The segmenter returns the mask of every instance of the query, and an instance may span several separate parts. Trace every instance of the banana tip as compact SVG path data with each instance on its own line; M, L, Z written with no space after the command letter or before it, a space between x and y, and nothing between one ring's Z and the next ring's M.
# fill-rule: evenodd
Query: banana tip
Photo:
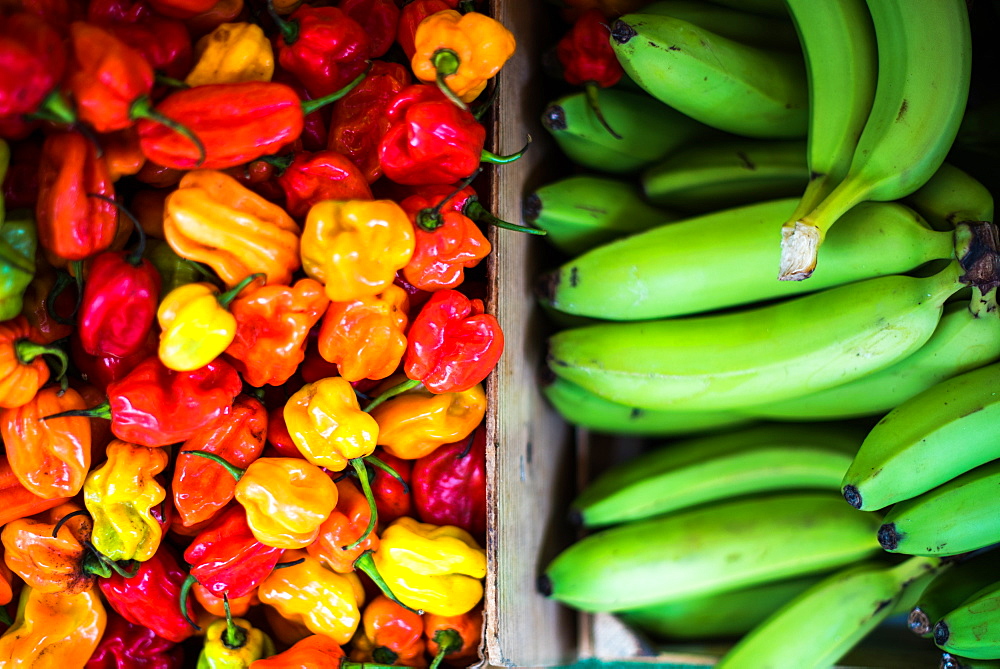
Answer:
M936 623L933 629L933 636L935 644L940 647L946 643L950 637L950 631L947 624L944 620L941 620Z
M634 27L625 21L619 19L612 25L611 32L611 37L614 42L618 44L625 44L638 34Z
M861 509L863 503L861 495L857 488L852 485L844 486L842 493L845 499L851 506L857 509Z
M783 227L781 231L782 236L780 250L780 266L778 279L782 281L799 281L809 278L813 273L816 266L817 255L821 240L820 230L814 226L805 224L798 220L793 225Z
M542 198L536 193L530 193L524 200L522 206L522 217L524 221L530 224L534 224L541 214L543 207Z
M888 551L892 551L896 549L902 536L896 529L894 523L886 523L881 526L878 531L877 536L878 541L882 548Z
M579 527L583 526L584 522L584 515L579 509L575 508L571 508L568 514L568 519L569 523L575 527Z
M553 593L553 585L551 579L547 574L542 574L537 580L536 586L539 593L546 597L550 597Z

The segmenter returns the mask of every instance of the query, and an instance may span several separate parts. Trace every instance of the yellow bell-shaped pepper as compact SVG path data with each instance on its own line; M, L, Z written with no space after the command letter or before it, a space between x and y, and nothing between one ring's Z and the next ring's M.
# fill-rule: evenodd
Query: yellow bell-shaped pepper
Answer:
M329 637L341 645L345 644L351 639L361 622L361 609L365 600L364 588L356 573L339 574L327 568L316 558L303 551L285 551L282 562L292 562L301 559L301 563L275 570L261 582L257 592L260 601L273 607L286 619L303 623L311 632Z
M230 291L220 294L214 285L207 283L195 283L183 285L174 289L164 297L157 310L157 318L161 329L158 356L165 366L176 371L190 371L203 367L220 355L234 340L237 328L236 318L226 308L248 284L263 277L261 273L246 278Z
M0 667L42 669L82 669L96 649L106 627L107 615L98 590L94 586L77 594L43 593L25 585L21 591L16 618L13 623L0 638Z
M348 381L341 377L329 377L305 385L288 399L283 414L290 435L297 448L309 462L332 471L340 471L346 468L350 461L370 455L375 450L378 431L378 425L373 417L361 410L354 390Z
M198 659L197 669L248 669L253 661L267 657L276 653L275 645L269 636L243 618L220 618L213 621L205 631L204 645Z
M341 201L327 200L316 204L308 211L301 242L301 262L306 275L324 284L327 295L335 302L344 302L381 293L393 282L396 272L406 266L413 254L415 246L415 238L411 222L399 204L390 200L355 200Z
M381 533L379 547L374 554L374 562L379 572L397 598L405 605L429 613L444 616L456 616L469 612L483 597L482 579L486 577L486 553L468 532L455 526L441 526L419 522L405 516L396 520Z
M271 44L264 32L257 24L241 22L237 23L222 23L209 34L202 37L195 46L196 63L184 81L189 86L223 83L236 83L252 81L270 81L274 71L274 56Z

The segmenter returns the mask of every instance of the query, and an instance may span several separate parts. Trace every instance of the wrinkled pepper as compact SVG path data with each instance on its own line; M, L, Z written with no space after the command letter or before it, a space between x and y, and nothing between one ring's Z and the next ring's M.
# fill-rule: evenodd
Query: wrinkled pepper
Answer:
M192 585L191 590L197 602L206 613L213 616L224 617L225 613L225 605L228 601L232 616L246 616L252 607L260 604L255 589L248 594L238 598L218 597L203 586L197 582Z
M335 302L348 301L364 295L376 295L383 292L392 282L396 272L407 264L412 256L414 245L412 228L402 208L393 200L324 201L313 206L308 212L302 237L301 252L302 266L307 275L323 283L328 297Z
M360 655L352 654L352 659L361 661L370 660L383 664L397 664L410 667L422 666L426 644L423 638L424 623L421 615L402 606L382 594L371 600L365 607L362 617L364 635L372 647L370 651Z
M62 123L73 123L76 116L57 87L63 78L67 63L67 51L59 32L41 17L25 10L5 16L0 26L0 118L34 114Z
M264 273L268 284L289 284L293 273L299 268L299 227L285 211L242 186L236 179L216 170L195 170L184 175L177 188L165 199L164 230L167 242L182 257L209 265L231 289L253 273Z
M458 665L475 662L479 657L479 647L482 639L483 617L481 604L468 612L457 616L445 616L428 613L424 615L424 631L427 641L427 650L435 657L430 669L436 669L442 660L446 660L451 664Z
M375 449L378 427L374 419L367 413L361 410L354 390L347 380L341 377L330 377L305 385L290 397L285 405L284 416L287 429L298 449L309 462L332 471L342 471L350 464L359 463Z
M68 358L63 350L54 346L42 344L37 341L40 337L24 316L17 316L12 319L0 322L0 408L16 408L29 402L50 377L50 370L42 356L51 355L56 357L61 367L57 378L62 378L68 364Z
M259 287L234 300L229 308L236 321L236 329L233 341L225 351L226 357L249 385L260 388L265 385L280 386L290 379L304 359L307 338L313 327L322 317L330 302L321 283L309 278L302 278L292 286L271 285Z
M454 525L467 531L481 542L485 541L487 518L486 475L486 427L481 425L467 441L442 446L413 463L412 481L414 502L420 519L424 522L440 525Z
M610 126L600 109L598 89L612 87L621 80L624 71L615 54L610 41L610 28L603 12L597 9L591 9L580 14L573 23L570 29L556 44L556 56L562 67L563 76L568 84L585 87L588 104L601 124L615 137L621 138Z
M304 218L312 206L325 200L372 200L372 194L367 180L356 165L346 156L334 150L325 150L313 153L303 151L296 153L290 163L277 178L277 182L283 190L286 198L286 209L293 217Z
M21 592L16 619L0 638L0 667L30 667L34 669L66 669L70 667L82 667L95 650L105 630L107 614L96 587L77 594L46 593L24 586Z
M391 283L380 295L364 296L348 301L330 303L320 327L318 342L319 352L326 361L337 364L340 375L350 383L365 379L382 380L396 371L406 349L407 341L405 334L408 323L409 300L405 290Z
M486 576L486 553L469 533L457 527L421 523L409 517L401 517L382 531L380 546L373 556L376 566L397 597L409 607L440 615L451 616L466 613L478 604L483 595L482 579Z
M183 648L171 641L164 639L144 625L130 622L113 611L107 613L107 624L100 642L83 669L181 669L184 659Z
M195 47L197 61L183 81L189 86L222 83L239 83L251 81L270 81L274 71L274 56L272 46L260 26L252 23L223 23L210 33L199 40Z
M213 621L206 630L204 645L198 659L197 669L248 669L253 661L273 655L276 649L269 636L246 620L241 618L227 618Z
M22 312L24 304L24 296L35 275L36 267L35 255L37 247L37 230L31 213L25 211L11 212L4 219L0 200L0 322L12 319Z
M371 519L371 510L364 494L350 478L345 478L336 482L338 497L337 505L320 527L318 536L315 541L306 547L307 552L318 559L328 568L338 573L348 573L355 570L355 564L365 551L374 550L378 547L378 536L374 531L352 549L346 547L362 537Z
M57 506L70 500L70 498L45 499L32 493L23 486L14 474L5 453L0 458L0 525L6 525L12 521L34 515Z
M106 573L93 557L87 545L91 536L91 524L89 519L78 514L61 523L62 518L82 509L74 503L64 503L31 517L14 520L4 526L0 534L4 549L4 560L7 566L29 586L39 592L52 593L78 594L90 589L96 582L96 573Z

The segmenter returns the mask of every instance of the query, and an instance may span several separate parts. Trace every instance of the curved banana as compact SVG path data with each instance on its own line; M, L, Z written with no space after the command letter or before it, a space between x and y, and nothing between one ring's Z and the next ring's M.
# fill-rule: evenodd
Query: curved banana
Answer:
M580 174L564 178L543 185L524 198L522 211L525 222L547 232L546 240L567 254L577 255L603 243L674 220L677 216L647 203L635 182L604 176Z
M910 555L950 556L980 549L1000 541L1000 500L996 493L1000 485L1000 461L978 467L918 496L896 503L886 515L878 532L879 543L886 551ZM947 459L948 453L943 453L941 459Z
M838 0L834 2L811 0L785 0L804 51L809 89L808 169L811 177L791 218L796 221L813 210L847 174L859 137L870 114L875 93L878 64L874 28L865 0Z
M651 14L626 14L612 24L611 44L620 64L633 81L655 98L709 126L740 135L762 138L805 138L808 118L807 88L801 54L759 48L736 42L676 18Z
M705 503L751 494L782 490L836 490L863 437L863 432L837 424L829 425L762 424L715 435L666 444L606 471L591 482L571 504L570 514L584 526L592 528L639 520Z
M692 213L710 212L756 202L793 196L800 192L809 180L809 170L806 163L806 146L802 140L751 140L742 139L716 143L703 143L680 149L662 162L644 171L641 177L642 188L646 198L654 204Z
M955 139L968 97L971 67L971 40L968 13L965 0L870 0L868 4L874 24L878 50L878 79L874 101L846 176L811 212L783 224L779 279L797 281L810 277L816 266L818 248L833 224L855 205L865 200L888 201L904 197L923 185L938 169Z
M818 669L832 666L853 648L893 611L893 603L903 597L910 585L928 573L941 568L939 559L916 557L891 567L875 562L848 567L816 584L786 604L746 635L719 660L715 669L776 669L790 667L798 669Z
M785 493L721 503L620 526L592 534L563 551L548 566L538 585L542 593L560 602L585 611L623 611L676 599L700 596L833 569L877 553L874 531L879 522L877 516L852 510L831 493Z
M962 657L977 660L1000 659L1000 576L997 576L993 585L986 587L970 599L948 613L936 623L933 632L935 645L948 652Z
M1000 363L994 363L953 377L937 384L894 408L871 429L843 478L842 487L845 498L854 507L866 510L875 510L915 497L972 469L1000 457L1000 441L993 432L1000 417ZM999 318L995 312L986 317Z
M937 575L921 594L907 617L907 626L914 634L926 638L932 637L934 625L948 613L958 607L965 601L992 583L1000 581L998 555L994 552L987 551L957 562L945 571Z
M566 422L600 433L641 436L679 436L728 428L750 423L753 419L725 411L691 412L645 410L608 401L564 379L550 375L540 391Z
M989 190L980 182L959 168L949 163L943 163L927 182L904 200L907 205L912 207L926 219L935 229L943 230L952 229L961 222L993 221L994 213L994 199Z
M793 51L800 51L799 38L783 7L780 14L770 16L752 12L752 8L741 9L721 6L701 0L659 0L641 7L641 13L669 16L691 23L711 32L735 41L763 48L777 48Z
M826 261L811 282L778 282L773 277L775 223L785 218L795 205L794 198L753 204L677 221L593 249L543 276L538 283L539 298L559 311L609 320L641 320L699 313L745 304L797 295L873 277L909 271L932 260L955 257L956 242L952 233L934 231L908 207L895 203L866 203L849 212L821 250Z
M597 118L587 101L585 92L576 92L555 100L543 111L542 124L555 140L559 147L574 164L604 173L622 174L638 171L664 158L683 144L711 135L713 130L672 109L644 93L609 88L601 90L601 106L606 122L619 133L620 138L613 137Z

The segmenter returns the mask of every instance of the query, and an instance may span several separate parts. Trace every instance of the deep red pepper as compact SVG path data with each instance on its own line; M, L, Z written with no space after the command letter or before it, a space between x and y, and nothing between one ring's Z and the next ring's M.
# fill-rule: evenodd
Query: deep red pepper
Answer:
M426 17L443 10L456 9L459 4L459 0L413 0L402 7L396 33L396 40L406 55L408 60L412 60L415 50L414 39L416 30L419 25Z
M379 143L391 124L385 114L385 110L392 99L411 83L412 79L409 69L401 64L383 61L374 61L366 79L343 98L333 105L328 136L325 144L329 148L347 156L365 175L368 183L373 183L383 174L378 153Z
M570 29L558 42L556 48L556 55L562 67L564 78L570 85L585 86L588 103L601 123L613 136L620 137L609 125L600 109L597 90L617 84L625 73L610 44L608 21L600 9L591 9L584 12L577 17Z
M483 312L482 300L470 300L458 291L447 289L434 293L414 320L408 333L408 347L404 359L404 368L409 379L420 380L431 393L438 393L467 390L485 379L497 363L503 350L504 340L502 331L495 317Z
M115 572L108 578L99 580L100 589L111 608L129 622L147 627L161 638L178 643L193 635L196 631L185 618L181 605L181 589L187 576L169 546L163 543L150 560L140 563L136 575L129 578ZM190 596L185 601L188 616L193 620L194 612Z
M147 0L152 8L157 12L167 17L183 19L190 18L211 10L218 0Z
M328 118L330 114L330 110L334 105L322 107L305 115L303 129L298 141L301 143L301 149L308 151L318 151L326 148L328 135ZM292 88L303 101L312 100L314 96L311 96L302 83L297 80L291 73L281 69L276 69L271 81L285 84ZM362 82L359 87L366 83Z
M154 324L141 346L133 353L125 357L105 356L95 356L84 351L80 338L80 328L75 328L70 339L70 352L72 361L85 380L97 387L101 392L105 392L109 384L122 379L135 368L137 364L157 353L159 340L159 328ZM110 430L105 421L99 421L104 423L110 435Z
M83 18L86 11L85 5L77 0L14 0L13 5L18 9L35 15L43 19L61 34L66 34L70 22Z
M70 123L74 116L56 90L66 70L68 55L60 34L40 16L29 12L19 12L0 20L0 117L16 116L44 111L55 113L54 118Z
M400 10L393 0L340 0L338 7L348 16L360 24L371 40L370 58L379 58L386 54L394 43L400 16Z
M381 449L376 449L376 457L394 470L406 485L379 468L374 468L374 474L371 479L371 485L376 503L377 515L380 523L385 527L398 518L404 516L413 516L415 511L411 487L413 460L404 460L385 452Z
M277 182L282 188L286 197L286 209L291 216L303 219L313 205L324 200L372 200L372 194L367 180L358 168L347 156L332 150L324 150L314 153L302 151L295 154L293 159L286 169L277 177Z
M0 138L14 142L27 139L41 126L41 122L36 120L32 120L27 117L19 116L9 116L7 117L0 117Z
M487 517L486 494L486 429L480 425L469 439L439 447L431 453L414 461L412 476L413 498L419 517L424 522L439 525L452 525L460 527L471 533L481 544L485 539Z
M368 34L360 24L337 7L302 5L286 19L279 19L277 23L281 32L276 44L278 64L297 78L314 97L323 97L338 91L363 72L371 55L371 42Z
M83 669L179 669L183 664L184 657L183 648L175 643L159 636L143 624L134 624L111 610L107 615L107 621L104 633L97 647Z
M155 72L176 79L183 79L192 67L192 39L185 24L178 20L154 16L133 22L120 22L107 25L106 29L124 43L141 53Z
M5 206L9 210L20 208L33 208L38 198L38 174L41 150L41 140L37 138L15 143L10 146L11 153L10 162L6 175L3 180L2 189Z
M133 23L154 17L156 14L145 0L90 0L87 4L87 20L92 23L103 25L111 23Z

